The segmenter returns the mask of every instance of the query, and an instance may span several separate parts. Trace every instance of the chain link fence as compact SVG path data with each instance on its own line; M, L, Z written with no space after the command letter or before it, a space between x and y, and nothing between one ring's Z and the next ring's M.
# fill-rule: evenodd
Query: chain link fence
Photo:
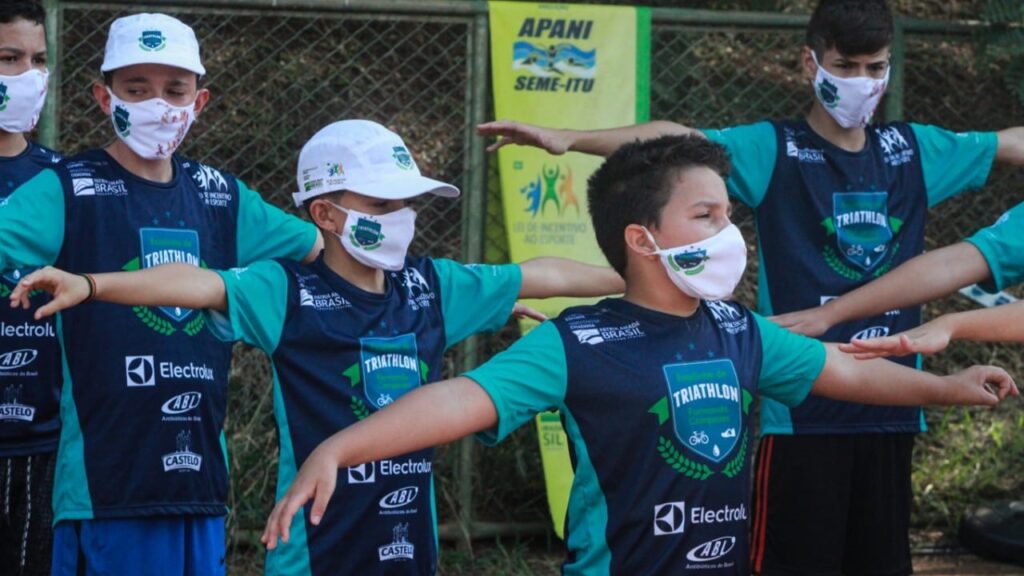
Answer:
M195 27L209 74L202 82L212 93L211 101L187 139L182 153L234 173L271 202L290 210L295 165L301 145L322 126L342 118L371 118L404 135L425 174L462 185L465 195L458 201L432 199L421 209L413 251L440 257L507 260L500 202L488 202L482 213L483 197L497 186L496 163L484 163L471 127L479 118L492 117L486 49L486 4L477 2L372 2L279 1L274 9L255 1L180 2L146 3L145 10L169 12ZM676 120L692 126L715 127L804 114L813 97L796 62L803 39L802 18L767 14L732 20L729 13L706 16L683 10L659 9L653 14L651 118ZM895 50L902 59L903 87L890 93L906 119L960 130L995 129L1024 123L1024 109L1001 85L998 63L981 59L972 36L927 34L908 28ZM936 432L923 438L918 451L918 523L948 528L970 496L1021 493L1020 450L1000 455L992 440L1023 427L1004 411L932 410L928 417ZM440 521L460 528L448 534L481 534L469 522L480 520L543 526L547 515L535 433L527 426L498 448L484 452L450 448L438 451L437 478ZM258 566L255 536L272 504L277 461L269 367L263 353L239 346L231 376L228 440L232 479L230 537L233 565ZM60 14L59 149L69 153L108 144L113 133L92 97L110 21L126 13L143 9L138 3L51 2ZM1024 199L1024 184L1019 170L997 169L983 191L947 202L933 212L928 241L930 246L949 245L994 220L1003 210ZM973 362L998 362L1020 375L1020 353L1009 346L959 346L927 363L935 371L950 371ZM446 357L448 375L501 349L518 335L512 324L495 336L478 340ZM979 467L967 462L954 477L939 477L954 435L967 435L977 452L955 452L959 458L977 457L997 469L990 482L980 480ZM977 2L923 2L924 16L963 18L975 14ZM811 1L765 2L783 12L807 13ZM927 307L934 314L970 307L955 297ZM750 240L754 238L751 212L739 208L736 217ZM739 293L742 301L754 304L753 269Z

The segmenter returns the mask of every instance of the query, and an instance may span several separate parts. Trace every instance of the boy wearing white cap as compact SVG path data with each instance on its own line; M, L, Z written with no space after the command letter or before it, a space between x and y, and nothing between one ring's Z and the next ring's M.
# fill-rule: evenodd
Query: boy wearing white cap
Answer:
M55 521L53 574L214 574L223 573L224 523L228 485L222 442L230 348L203 329L204 315L182 307L126 308L93 303L64 314L55 325L62 346L63 386L60 399L61 429L53 502ZM84 152L40 173L13 192L0 209L0 269L55 264L72 271L133 270L175 261L203 267L229 268L272 257L299 259L318 253L315 228L267 204L232 175L174 154L210 95L196 84L204 72L194 31L180 21L162 14L137 14L116 20L111 27L102 68L106 85L97 83L92 90L103 112L111 116L117 139L105 149Z
M426 193L454 198L460 193L454 186L423 177L402 139L382 126L362 119L337 122L321 130L303 147L298 165L296 204L305 207L326 238L324 254L310 265L279 259L219 273L175 264L137 273L105 274L87 278L49 269L29 275L14 295L39 287L56 293L55 301L41 311L47 315L88 298L130 305L191 307L215 310L210 327L224 340L242 340L267 352L273 363L275 411L281 445L277 497L283 496L302 461L328 436L363 419L419 386L441 379L444 351L474 333L502 327L518 297L594 296L620 292L625 284L613 270L556 258L535 259L519 265L464 266L450 260L406 256L414 235L416 212L407 202ZM324 518L295 518L292 543L272 551L267 557L267 574L434 574L437 563L436 523L432 476L433 451L429 449L339 471L338 482L345 485L346 498Z
M59 428L60 355L53 319L33 320L34 309L50 298L44 294L36 294L27 310L0 309L0 326L11 326L13 330L0 329L0 491L5 504L0 515L0 562L5 574L20 576L49 574L52 536L51 495ZM14 189L60 160L60 155L27 139L26 134L34 129L45 100L48 80L44 9L36 0L16 0L0 3L0 204L4 203ZM0 297L8 295L25 270L0 271Z

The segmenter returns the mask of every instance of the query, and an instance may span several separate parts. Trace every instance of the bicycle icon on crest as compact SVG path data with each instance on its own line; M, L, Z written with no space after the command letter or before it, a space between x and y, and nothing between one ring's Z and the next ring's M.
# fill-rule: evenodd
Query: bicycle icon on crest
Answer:
M694 446L700 444L707 444L709 441L709 437L707 433L703 431L694 431L691 435L689 439L689 445Z

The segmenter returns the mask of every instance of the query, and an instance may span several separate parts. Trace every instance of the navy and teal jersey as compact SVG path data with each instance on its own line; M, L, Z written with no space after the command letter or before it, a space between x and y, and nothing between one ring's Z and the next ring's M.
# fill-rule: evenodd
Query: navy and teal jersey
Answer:
M129 307L94 301L60 313L56 330L62 349L61 431L54 491L55 521L82 519L196 514L225 515L228 471L222 442L230 348L204 329L205 315L192 310L173 307ZM268 205L231 175L188 159L173 157L173 180L165 184L144 180L125 170L104 151L96 150L66 159L51 170L44 170L16 190L0 213L0 259L29 264L53 264L72 273L127 271L180 262L211 268L228 268L270 257L302 258L314 247L315 228Z
M903 123L878 124L866 127L866 144L859 152L844 151L816 134L805 121L766 122L705 132L710 139L727 147L735 168L727 184L731 195L754 209L760 256L758 295L759 312L768 315L813 308L873 280L923 251L928 208L965 190L982 186L988 177L998 143L995 133L954 133L932 126ZM921 408L871 406L814 398L793 409L768 399L762 404L761 429L764 434L815 434L895 432L919 432L925 427ZM883 336L912 328L920 324L920 307L909 307L833 327L820 338L826 342ZM896 361L909 366L917 366L918 358L911 356Z
M449 260L408 257L401 271L386 272L386 292L379 294L362 291L333 272L321 258L308 265L282 261L259 262L244 269L222 272L228 303L228 315L212 314L211 328L224 340L240 339L267 352L272 361L274 408L280 444L277 498L281 499L297 473L297 469L319 443L338 431L360 421L416 387L441 379L444 350L476 332L499 329L507 320L521 286L519 266L463 266ZM432 476L433 450L420 451L339 471L336 494L318 527L308 523L308 508L300 511L292 522L290 541L268 554L266 573L276 575L379 574L434 575L437 564L436 521Z
M568 556L562 574L580 576L627 575L748 575L752 422L750 405L758 392L789 406L802 402L825 365L825 348L820 342L785 331L734 302L704 302L691 317L679 317L643 308L621 299L607 299L595 305L567 309L557 319L545 323L468 375L489 393L498 414L497 427L480 435L485 444L500 441L541 411L559 409L569 440L570 458L576 475L571 489L565 527Z
M31 307L27 310L10 308L5 301L17 283L31 269L14 268L0 271L0 457L56 451L60 428L59 401L61 378L61 364L55 321L51 318L38 321L34 319L34 312L50 298L46 293L37 292L30 297ZM60 154L29 141L26 150L14 157L0 157L0 210L4 209L8 197L17 188L43 170L50 168L61 160Z
M994 224L979 231L965 240L980 250L988 265L991 273L991 279L981 285L987 289L997 291L1024 282L1024 203L1020 203L1003 214Z

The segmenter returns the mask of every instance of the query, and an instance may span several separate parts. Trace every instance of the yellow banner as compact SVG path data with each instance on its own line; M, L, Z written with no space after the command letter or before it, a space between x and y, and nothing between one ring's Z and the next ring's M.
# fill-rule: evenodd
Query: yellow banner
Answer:
M490 1L490 31L495 117L549 127L590 130L617 127L649 120L650 11L645 8L610 6L569 5ZM603 159L574 152L555 157L533 147L506 146L498 152L503 207L511 261L519 262L541 256L562 256L593 264L608 265L595 240L586 205L586 182ZM565 435L556 414L544 414L537 419L549 504L556 533L561 537L572 474ZM564 298L528 303L553 318L566 307L588 301Z

